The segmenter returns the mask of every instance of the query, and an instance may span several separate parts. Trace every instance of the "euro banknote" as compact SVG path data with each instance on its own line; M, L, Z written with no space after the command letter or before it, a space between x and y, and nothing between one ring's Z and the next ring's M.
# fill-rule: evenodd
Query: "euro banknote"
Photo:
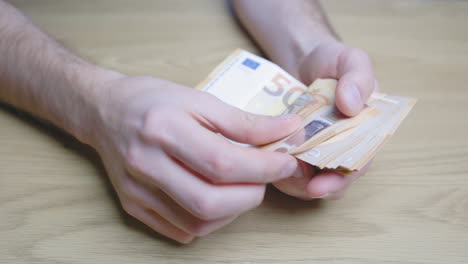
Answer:
M337 84L337 80L331 79L317 79L309 87L302 83L277 65L263 58L244 50L238 49L231 54L212 71L196 88L202 91L210 93L226 103L251 113L272 116L287 114L298 114L302 120L301 127L287 137L263 146L249 146L267 150L288 153L310 164L322 169L333 169L346 174L360 169L372 159L393 134L415 104L417 99L374 92L370 97L363 110L357 115L353 117L348 117L340 113L335 104L335 91Z

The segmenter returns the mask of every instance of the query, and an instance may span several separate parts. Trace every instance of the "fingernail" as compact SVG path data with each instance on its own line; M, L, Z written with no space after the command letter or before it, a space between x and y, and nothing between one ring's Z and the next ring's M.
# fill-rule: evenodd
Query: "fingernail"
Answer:
M304 173L302 172L302 168L297 168L294 172L293 177L296 178L300 178L304 177Z
M319 199L325 198L331 195L333 193L328 192L318 197L315 198Z
M362 103L363 104L360 92L356 84L350 83L351 84L346 84L343 88L343 92L345 99L347 106L352 109L355 111L360 111L362 107Z
M302 178L304 175L303 171L302 166L297 166L297 167L293 175L293 177L298 178Z
M296 170L297 166L297 162L295 159L287 163L284 167L282 171L282 174L284 178L291 176Z

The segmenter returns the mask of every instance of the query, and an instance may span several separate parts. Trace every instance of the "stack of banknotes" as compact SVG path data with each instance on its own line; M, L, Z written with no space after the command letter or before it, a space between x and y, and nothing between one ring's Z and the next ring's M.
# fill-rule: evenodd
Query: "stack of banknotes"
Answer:
M381 148L389 139L416 103L416 99L374 92L369 99L364 109L356 117L347 117L341 114L335 106L335 92L337 81L333 79L317 79L308 87L275 64L267 60L246 51L238 49L213 70L207 78L199 84L196 88L214 95L226 103L252 113L272 116L292 113L299 115L302 119L302 124L299 129L287 137L267 145L257 147L265 150L289 153L297 158L322 169L326 168L336 170L346 174L362 168Z

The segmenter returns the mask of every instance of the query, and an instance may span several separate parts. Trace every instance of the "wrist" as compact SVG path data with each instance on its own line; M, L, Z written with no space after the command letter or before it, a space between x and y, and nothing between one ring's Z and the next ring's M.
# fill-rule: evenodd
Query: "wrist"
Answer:
M64 126L65 129L83 143L90 145L95 142L96 134L104 120L104 109L107 104L110 92L111 83L125 76L118 72L92 65L82 71L80 81L77 88L78 92L78 99L80 102L80 107L76 109L77 111L75 120L70 122Z

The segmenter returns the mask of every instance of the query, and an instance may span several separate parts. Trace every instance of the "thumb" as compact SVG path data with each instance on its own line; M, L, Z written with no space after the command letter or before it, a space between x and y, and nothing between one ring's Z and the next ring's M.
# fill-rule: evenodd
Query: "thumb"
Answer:
M353 71L345 74L339 79L338 84L336 91L336 105L339 110L344 114L350 116L354 116L358 114L361 110L369 97L374 90L376 81L373 75L369 73L357 71Z
M344 53L345 55L340 58L337 76L339 80L336 92L336 104L339 110L344 114L350 116L355 116L360 112L367 100L374 90L376 82L372 64L367 54L360 50L356 49L350 49L350 51Z
M202 114L204 118L205 125L213 131L220 133L226 137L238 142L256 145L263 145L280 139L290 134L296 130L301 123L300 117L296 115L283 115L274 117L262 115L258 115L250 113L224 103L217 98L213 98L214 100L207 105Z

